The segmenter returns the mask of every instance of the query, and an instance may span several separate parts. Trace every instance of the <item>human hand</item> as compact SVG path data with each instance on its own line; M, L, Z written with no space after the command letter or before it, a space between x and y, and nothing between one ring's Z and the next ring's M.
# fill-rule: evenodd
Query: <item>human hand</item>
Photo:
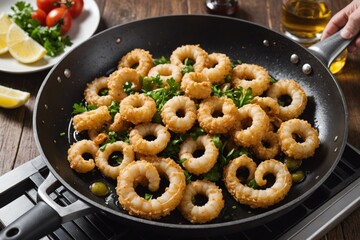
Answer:
M322 36L322 40L337 32L342 28L341 33L341 37L345 39L350 39L358 35L350 45L349 44L348 51L353 52L358 48L360 48L360 34L359 36L360 30L360 0L354 0L332 17L327 25L324 30Z

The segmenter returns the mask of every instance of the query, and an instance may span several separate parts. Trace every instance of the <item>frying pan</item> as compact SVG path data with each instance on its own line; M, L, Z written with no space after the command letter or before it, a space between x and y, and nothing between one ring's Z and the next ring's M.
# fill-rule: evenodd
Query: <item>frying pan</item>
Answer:
M323 62L321 49L314 47L313 53L278 33L256 24L228 17L197 15L179 15L153 18L133 22L111 28L93 37L79 46L68 54L49 72L38 93L33 118L36 143L42 157L50 170L49 176L40 187L38 193L40 200L37 205L21 218L4 229L0 235L0 239L29 239L38 238L58 228L61 223L74 219L94 211L103 213L122 223L141 229L171 235L206 236L232 233L268 222L289 211L300 203L320 186L334 169L345 147L347 136L347 108L341 89ZM116 68L118 60L125 54L136 47L148 50L154 57L169 56L174 49L185 44L198 44L209 53L214 52L226 53L232 60L240 59L244 62L264 66L275 79L295 79L304 89L308 96L308 104L306 110L300 117L307 120L318 129L321 145L316 151L315 157L303 161L302 169L308 172L305 182L294 185L285 199L269 209L251 209L246 206L241 206L224 190L226 206L217 220L204 224L189 224L176 210L169 216L157 221L145 220L129 215L116 204L115 183L96 174L78 174L70 169L67 159L67 151L69 147L69 139L60 134L69 131L69 124L71 117L72 105L81 101L86 84L96 77L107 75ZM61 184L80 199L66 207L62 207L52 201L47 193ZM112 195L108 198L98 197L90 192L89 187L92 182L100 178L111 186ZM337 37L336 42L345 42ZM232 209L233 204L238 208Z

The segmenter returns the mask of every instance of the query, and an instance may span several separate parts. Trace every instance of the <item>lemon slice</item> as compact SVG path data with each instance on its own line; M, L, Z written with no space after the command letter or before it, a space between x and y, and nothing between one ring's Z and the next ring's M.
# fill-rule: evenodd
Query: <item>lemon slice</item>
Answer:
M9 28L7 34L6 39L10 54L18 61L24 63L32 63L37 61L41 59L46 53L45 47L43 47L29 36L28 34L17 25L14 22Z
M7 32L9 28L12 23L11 21L6 14L2 13L0 15L0 54L6 53L8 50L8 48L6 38Z
M9 108L14 108L19 107L23 105L28 101L30 97L30 93L3 86L0 85L0 107Z

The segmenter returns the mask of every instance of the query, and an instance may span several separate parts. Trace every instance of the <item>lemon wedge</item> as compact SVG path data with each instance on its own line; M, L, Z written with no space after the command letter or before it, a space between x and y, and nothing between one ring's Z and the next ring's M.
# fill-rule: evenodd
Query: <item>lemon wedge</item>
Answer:
M0 15L0 54L6 53L8 50L8 48L6 38L7 33L9 28L12 23L11 21L6 14L2 13Z
M41 59L46 53L45 47L43 47L29 36L28 34L17 25L14 22L9 28L6 37L7 44L10 53L14 58L20 62L25 63L32 63L37 61Z
M30 93L28 92L22 91L15 89L7 87L0 85L0 107L9 108L15 108L19 107L23 105L28 101L30 97Z

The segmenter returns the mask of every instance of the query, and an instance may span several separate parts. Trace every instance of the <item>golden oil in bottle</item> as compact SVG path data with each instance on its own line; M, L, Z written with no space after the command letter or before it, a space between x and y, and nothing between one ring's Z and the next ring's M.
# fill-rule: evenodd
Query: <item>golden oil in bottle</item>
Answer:
M331 64L329 68L332 74L334 74L340 71L344 66L345 65L348 53L349 52L345 49Z
M309 43L320 39L322 31L323 31L331 16L331 11L328 5L324 1L320 0L319 1L315 0L283 0L282 9L281 21L284 32L285 30L285 35L292 36L294 40L298 40L300 43L302 39L304 43Z

